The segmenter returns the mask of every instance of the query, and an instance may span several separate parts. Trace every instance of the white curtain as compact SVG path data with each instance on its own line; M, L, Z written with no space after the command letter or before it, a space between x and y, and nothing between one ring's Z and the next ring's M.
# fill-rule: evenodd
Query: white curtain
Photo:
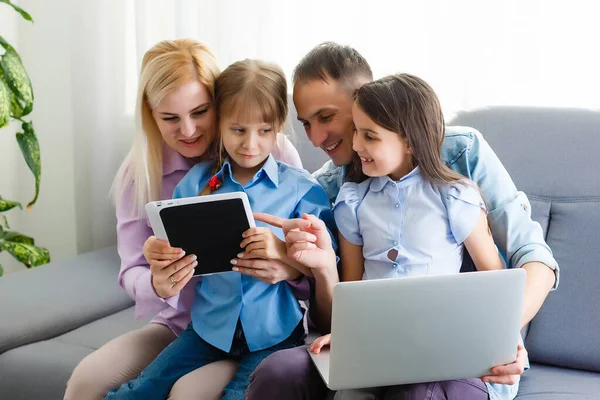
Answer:
M448 119L458 110L489 105L528 105L600 108L600 53L597 49L600 27L596 22L600 7L594 1L490 0L401 0L396 1L320 0L185 0L175 1L143 0L58 0L52 1L22 0L18 3L32 14L36 24L17 22L16 44L31 75L36 96L33 118L42 148L42 185L39 203L33 212L14 217L20 229L36 237L39 245L50 248L54 261L66 258L78 253L113 244L115 240L115 218L108 191L115 173L130 144L138 71L144 52L159 40L187 37L203 40L213 48L223 67L241 58L261 58L278 62L289 77L300 58L315 45L326 40L352 45L368 59L376 77L395 72L409 72L425 78L438 93ZM16 193L26 202L32 191L28 170L15 166L17 179L2 179L0 190ZM18 161L14 146L3 146L7 142L3 137L0 157Z

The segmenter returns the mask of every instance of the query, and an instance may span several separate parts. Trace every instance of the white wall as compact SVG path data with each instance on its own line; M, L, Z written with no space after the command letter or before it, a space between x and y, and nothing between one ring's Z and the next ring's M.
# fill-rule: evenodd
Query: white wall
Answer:
M78 128L73 137L74 185L76 244L78 253L113 245L116 241L116 220L114 208L110 200L109 191L118 167L131 143L133 122L132 111L127 114L126 109L133 110L136 90L135 85L131 86L134 95L128 105L124 89L126 85L126 35L125 12L120 10L120 0L110 0L99 2L74 2L70 10L71 31L76 34L71 35L70 48L71 73L74 126ZM86 96L88 90L91 94Z

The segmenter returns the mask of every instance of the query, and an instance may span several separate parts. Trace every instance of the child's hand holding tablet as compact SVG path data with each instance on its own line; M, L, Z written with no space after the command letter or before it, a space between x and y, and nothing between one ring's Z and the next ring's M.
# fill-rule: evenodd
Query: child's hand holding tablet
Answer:
M231 265L230 260L237 257L243 249L240 245L244 239L242 235L255 225L247 196L244 192L228 193L176 199L163 201L151 202L146 205L146 211L156 238L167 241L176 250L181 249L184 253L173 254L173 248L164 253L153 254L149 250L147 255L145 250L144 255L159 260L170 263L179 256L186 254L191 260L183 259L179 270L194 262L190 256L195 255L197 259L193 275L204 275L222 272L231 272ZM251 248L254 257L258 257L265 250ZM249 234L248 239L258 236ZM187 278L183 272L181 279ZM179 282L176 276L173 281ZM163 261L166 256L169 261ZM249 243L256 241L252 238Z

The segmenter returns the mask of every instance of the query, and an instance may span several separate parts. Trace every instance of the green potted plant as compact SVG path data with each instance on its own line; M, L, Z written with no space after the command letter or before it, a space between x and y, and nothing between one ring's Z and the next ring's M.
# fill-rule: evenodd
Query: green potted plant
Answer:
M25 161L35 178L35 192L34 197L27 205L28 210L36 203L39 192L41 173L41 168L39 144L33 127L33 123L24 119L32 111L34 98L31 82L27 73L16 50L0 35L0 60L0 128L7 127L12 119L21 123L21 131L16 133L16 139L23 155ZM16 207L23 209L20 202L5 199L0 196L0 252L7 252L28 268L37 266L50 262L50 256L47 249L36 246L33 238L12 230L4 213ZM26 20L33 22L29 14L9 0L0 0L0 2L10 6ZM0 262L0 276L3 276L3 268Z

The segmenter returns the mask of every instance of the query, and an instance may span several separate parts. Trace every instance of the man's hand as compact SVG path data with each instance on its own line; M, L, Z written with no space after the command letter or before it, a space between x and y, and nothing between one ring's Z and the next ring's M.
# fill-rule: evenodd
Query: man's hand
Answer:
M336 268L336 257L332 245L331 238L324 222L313 215L303 214L302 218L290 219L285 219L268 214L258 213L254 213L255 219L283 229L286 241L287 256L296 261L312 269L321 269Z
M491 375L480 378L485 382L511 385L519 381L519 379L525 370L527 358L527 351L522 343L519 343L518 348L516 361L507 365L495 367L491 369Z
M315 277L315 300L310 309L312 320L320 331L325 332L330 332L333 288L339 279L336 256L332 246L331 238L324 222L312 215L303 214L302 218L290 219L285 219L262 213L254 213L255 219L283 229L286 240L287 254L289 259L299 265L292 265L302 271L302 267L306 270L305 275L309 272Z

